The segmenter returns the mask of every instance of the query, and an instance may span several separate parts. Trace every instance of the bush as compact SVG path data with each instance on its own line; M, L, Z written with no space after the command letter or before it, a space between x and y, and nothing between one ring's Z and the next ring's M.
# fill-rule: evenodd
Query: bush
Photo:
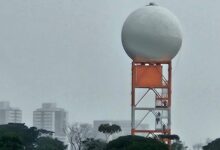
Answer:
M83 140L83 150L104 150L106 146L106 143L103 141L96 139L91 138L87 138L84 142Z
M168 150L168 146L167 145L163 143L158 140L150 138L140 137L142 136L135 136L130 135L126 136L123 136L116 139L112 141L107 144L107 150L144 150Z

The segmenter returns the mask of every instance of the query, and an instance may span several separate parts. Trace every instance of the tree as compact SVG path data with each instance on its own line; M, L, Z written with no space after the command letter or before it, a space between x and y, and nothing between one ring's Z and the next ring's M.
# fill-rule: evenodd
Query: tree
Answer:
M218 138L213 141L204 146L203 145L203 150L219 150L220 148L220 138Z
M98 129L98 131L104 133L104 134L106 138L106 142L108 142L109 138L111 135L116 133L121 132L121 127L115 124L112 125L108 124L101 124Z
M80 150L82 149L83 141L87 139L88 138L92 137L93 132L92 127L88 124L81 124L75 123L75 124L67 126L64 130L64 131L68 138L69 143L71 147L71 150Z
M2 136L0 139L0 149L3 150L24 150L24 147L19 137L15 136Z
M17 137L21 140L21 142L24 146L26 150L33 150L35 142L39 135L39 131L34 127L28 128L25 124L17 123L8 123L10 124L0 125L0 137L8 136L12 136Z
M156 139L142 137L140 136L127 135L129 136L123 136L118 138L114 140L109 142L107 145L107 146L106 150L168 150L168 145L165 144Z
M92 138L88 138L84 141L83 142L83 150L101 150L105 149L106 145L107 144L103 141L96 139Z
M67 149L67 145L64 145L64 143L56 139L54 139L50 137L41 137L37 139L36 146L35 150L65 150Z
M36 146L38 140L43 136L48 136L52 137L53 132L45 130L39 129L39 131L36 127L32 127L28 128L25 124L19 123L8 123L10 124L0 125L0 143L2 147L8 147L5 149L10 150L11 147L21 145L23 149L28 150L34 150ZM19 147L14 150L20 150ZM4 148L0 149L2 150ZM6 139L8 140L5 140ZM39 144L38 145L39 147Z

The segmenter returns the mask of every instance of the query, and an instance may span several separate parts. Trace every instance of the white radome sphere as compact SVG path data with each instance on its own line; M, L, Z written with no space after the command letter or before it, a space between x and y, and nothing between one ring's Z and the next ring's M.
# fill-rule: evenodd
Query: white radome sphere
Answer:
M130 58L137 62L145 62L154 61L156 62L169 61L176 56L182 44L182 36L181 27L177 17L173 15L170 11L162 7L155 5L149 5L138 9L129 15L125 22L123 26L122 33L122 43L124 48L126 52Z

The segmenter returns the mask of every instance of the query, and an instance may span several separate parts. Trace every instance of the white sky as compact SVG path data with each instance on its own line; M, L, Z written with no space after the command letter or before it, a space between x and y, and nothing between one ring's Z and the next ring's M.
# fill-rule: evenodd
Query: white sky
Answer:
M12 106L21 108L23 111L23 121L28 125L32 125L32 111L40 107L42 102L56 102L58 106L66 109L69 113L69 121L91 122L96 119L130 119L130 65L131 61L122 48L120 37L122 25L127 16L134 10L147 4L150 1L144 0L62 0L0 0L0 101L10 101ZM207 0L155 0L160 5L166 7L172 11L180 20L183 26L184 36L183 46L180 53L173 62L173 94L172 125L173 133L180 135L181 139L189 145L198 142L203 142L208 138L216 138L220 136L218 132L220 123L219 119L220 105L219 94L220 88L219 71L220 59L219 45L220 35L220 16L219 9L220 1L214 0L211 2Z

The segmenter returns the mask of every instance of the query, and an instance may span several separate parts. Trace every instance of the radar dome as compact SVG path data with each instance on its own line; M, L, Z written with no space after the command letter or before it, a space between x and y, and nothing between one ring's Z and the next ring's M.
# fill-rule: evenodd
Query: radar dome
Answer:
M145 62L154 61L158 62L165 61L169 61L174 58L180 49L182 42L182 36L181 27L179 22L176 16L171 13L170 11L165 8L152 4L138 9L129 15L124 24L122 30L122 43L124 48L126 52L130 58L137 62Z

